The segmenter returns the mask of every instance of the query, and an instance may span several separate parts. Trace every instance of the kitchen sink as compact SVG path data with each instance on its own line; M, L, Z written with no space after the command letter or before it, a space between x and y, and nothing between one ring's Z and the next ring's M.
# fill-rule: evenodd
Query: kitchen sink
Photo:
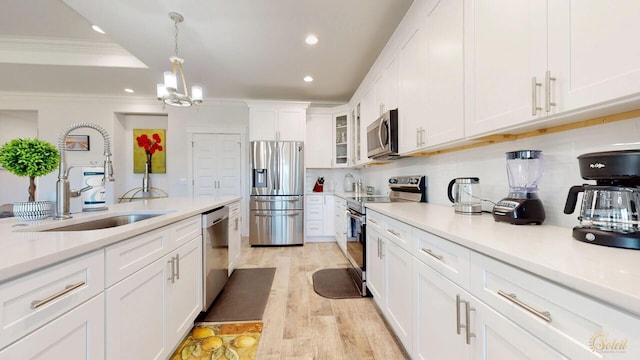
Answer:
M68 225L60 226L41 231L49 232L68 231L81 231L105 229L134 223L159 216L165 213L154 213L152 214L146 213L144 214L129 214L112 216Z

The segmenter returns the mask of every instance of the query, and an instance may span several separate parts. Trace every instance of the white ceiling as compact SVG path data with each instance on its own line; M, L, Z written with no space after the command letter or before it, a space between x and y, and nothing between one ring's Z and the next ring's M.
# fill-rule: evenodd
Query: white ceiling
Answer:
M93 0L0 0L0 92L26 92L113 95L124 96L124 88L135 89L134 96L155 97L155 85L162 81L162 72L170 69L169 56L174 55L174 26L167 14L173 10L186 18L179 26L179 55L185 59L185 69L188 85L203 85L206 97L229 98L305 100L330 103L348 101L411 4L413 0ZM318 35L319 43L313 47L303 42L309 32ZM103 36L91 30L90 24L98 24L107 34ZM306 83L302 80L305 75L313 75L314 82Z

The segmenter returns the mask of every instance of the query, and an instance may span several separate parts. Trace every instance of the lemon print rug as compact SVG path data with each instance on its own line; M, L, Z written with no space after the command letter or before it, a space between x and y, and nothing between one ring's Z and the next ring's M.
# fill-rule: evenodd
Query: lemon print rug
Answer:
M169 360L254 360L256 354L263 326L262 322L249 322L245 323L196 323L193 329L185 338Z

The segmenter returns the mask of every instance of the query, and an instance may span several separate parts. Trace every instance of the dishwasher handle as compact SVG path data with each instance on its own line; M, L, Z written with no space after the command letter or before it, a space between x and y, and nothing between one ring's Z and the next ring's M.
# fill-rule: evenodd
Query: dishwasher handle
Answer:
M214 226L222 221L229 218L229 208L225 206L222 206L209 211L202 214L202 228L208 228Z

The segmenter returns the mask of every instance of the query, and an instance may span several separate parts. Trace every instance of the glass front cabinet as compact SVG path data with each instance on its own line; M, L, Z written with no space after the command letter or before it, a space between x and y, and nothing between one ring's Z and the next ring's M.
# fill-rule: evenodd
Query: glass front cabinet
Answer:
M349 141L350 140L349 119L348 112L341 112L334 114L334 148L333 167L346 167L351 165Z

